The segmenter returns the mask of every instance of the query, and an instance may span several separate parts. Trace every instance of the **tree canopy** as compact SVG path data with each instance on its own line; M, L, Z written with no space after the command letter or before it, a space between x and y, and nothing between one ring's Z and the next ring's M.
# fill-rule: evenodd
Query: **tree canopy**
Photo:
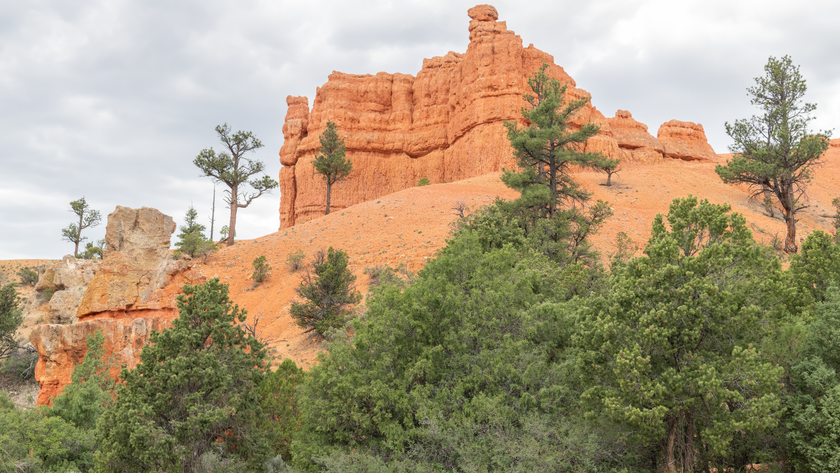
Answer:
M259 388L266 368L266 352L261 342L249 335L237 322L245 321L245 312L231 302L228 296L228 287L213 279L205 284L197 286L185 285L178 299L179 316L167 330L151 333L150 342L140 353L141 361L133 371L124 367L120 375L121 382L113 408L102 416L99 425L97 462L102 471L136 472L157 471L196 471L205 455L217 455L260 467L269 454L265 440L255 430L261 416Z
M321 145L319 149L319 154L314 158L313 165L315 170L323 179L327 186L325 215L330 213L331 192L333 184L346 180L352 171L352 162L345 158L346 148L343 139L339 137L335 123L328 121L327 127L319 137Z
M76 201L70 203L71 210L79 219L78 223L72 223L66 228L62 230L62 237L64 240L75 244L74 256L79 256L79 244L88 238L81 236L81 231L87 228L98 226L101 222L101 213L97 210L92 210L86 202L84 197Z
M230 207L229 233L226 240L228 245L233 245L236 232L237 209L248 207L252 201L280 185L276 181L265 175L258 179L252 177L263 172L265 168L264 162L247 158L246 154L263 147L261 141L251 132L239 131L232 133L231 129L226 123L215 127L215 131L226 150L217 154L212 147L202 150L197 156L193 162L205 175L223 183L227 186L225 201ZM254 191L248 190L249 185Z
M749 185L755 197L767 199L766 206L772 206L773 199L781 205L787 229L784 250L790 254L798 251L796 236L796 214L807 206L804 200L807 185L811 180L813 169L828 148L829 131L813 132L808 125L817 106L803 101L807 89L805 81L789 56L785 56L780 59L770 57L764 68L765 76L755 78L756 85L747 89L752 103L760 108L762 114L746 119L739 119L733 124L726 123L727 134L735 141L729 148L736 155L725 165L717 165L716 171L725 183L744 183Z
M591 410L636 427L639 437L660 443L666 471L694 471L697 451L705 464L725 452L735 436L776 426L781 419L780 380L782 369L773 365L758 347L784 313L795 292L782 276L779 260L767 256L767 250L755 244L742 215L730 213L729 205L718 205L688 197L674 200L667 216L657 215L644 255L614 268L606 295L585 300L581 313L582 326L575 338L581 352L576 361L581 380L591 387L582 395Z

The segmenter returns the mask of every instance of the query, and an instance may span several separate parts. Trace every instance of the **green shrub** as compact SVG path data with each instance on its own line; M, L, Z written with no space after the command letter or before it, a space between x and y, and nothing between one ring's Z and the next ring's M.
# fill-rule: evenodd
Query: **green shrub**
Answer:
M21 284L26 285L33 286L37 283L39 276L38 272L30 268L27 267L20 269L17 273L20 279Z
M418 186L427 186L431 184L429 179L426 177L424 177L420 179L418 183Z
M260 283L267 279L270 274L272 268L267 262L266 256L262 255L254 259L252 263L254 270L251 277L256 283Z
M304 251L302 249L298 249L288 255L286 262L287 266L290 268L291 272L295 272L303 268L304 265L305 255Z
M305 302L293 302L290 311L292 316L300 326L313 330L323 336L330 329L343 326L349 313L349 307L361 301L361 296L353 284L356 278L347 267L348 263L348 256L343 250L334 250L331 246L327 252L321 251L317 253L312 264L312 271L307 270L296 292Z

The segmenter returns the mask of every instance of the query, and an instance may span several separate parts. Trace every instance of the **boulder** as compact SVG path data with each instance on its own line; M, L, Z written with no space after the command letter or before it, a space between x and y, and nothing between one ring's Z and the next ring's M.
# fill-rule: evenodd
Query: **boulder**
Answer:
M664 148L664 154L666 158L690 161L715 161L717 157L711 145L709 145L702 125L691 122L672 120L661 125L657 136Z

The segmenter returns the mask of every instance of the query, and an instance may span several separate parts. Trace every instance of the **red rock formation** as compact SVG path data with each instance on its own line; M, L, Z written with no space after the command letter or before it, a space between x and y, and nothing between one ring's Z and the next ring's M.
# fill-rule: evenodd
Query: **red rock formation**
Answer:
M422 69L415 76L400 74L355 75L333 72L326 83L318 90L310 113L306 97L287 97L289 106L283 131L285 141L280 151L282 167L279 177L281 190L280 227L284 228L324 215L326 185L313 169L312 162L320 147L319 138L329 120L336 123L354 170L349 179L332 188L331 209L336 210L416 185L425 176L433 183L449 182L514 167L514 162L503 124L505 120L521 120L522 96L527 88L527 79L544 63L549 64L548 74L569 85L567 99L589 97L562 68L556 65L552 56L533 47L523 47L521 39L500 22L495 7L479 5L468 10L470 44L464 54L450 52L444 56L424 60ZM611 157L649 161L655 157L648 150L661 150L663 146L647 145L637 152L627 153L613 136L612 123L588 104L571 120L574 127L592 122L602 125L601 133L587 144L586 151L599 151Z
M712 161L716 160L716 155L714 151L707 141L702 125L691 122L684 122L676 120L671 120L661 125L659 129L657 137L664 147L664 155L668 158L692 161Z
M627 159L638 162L649 163L661 161L664 153L664 148L662 144L659 140L648 133L648 126L633 119L630 112L622 110L618 110L613 118L607 119L611 127L613 137L621 148L628 151Z
M34 373L41 387L37 400L38 404L48 404L69 382L74 367L83 360L87 335L103 329L106 352L118 354L118 363L134 367L139 360L139 352L153 330L158 331L168 326L177 315L176 297L184 283L200 283L199 278L188 271L189 263L183 260L173 261L169 253L170 238L176 227L172 218L150 208L132 209L119 206L108 217L104 258L95 274L87 285L76 312L78 322L70 324L50 324L35 326L29 338L40 356Z

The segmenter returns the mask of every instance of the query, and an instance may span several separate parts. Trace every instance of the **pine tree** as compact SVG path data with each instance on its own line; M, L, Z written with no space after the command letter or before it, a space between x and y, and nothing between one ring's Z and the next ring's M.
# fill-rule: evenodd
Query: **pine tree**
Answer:
M178 249L176 253L182 253L194 257L208 254L216 249L212 241L206 238L203 233L207 227L197 222L198 215L197 212L191 204L186 214L185 219L185 223L182 227L178 236L179 240L174 244Z
M840 443L837 436L840 431L840 292L835 285L828 289L825 301L818 304L816 319L808 328L805 338L802 360L791 369L793 392L787 399L788 415L787 434L792 446L792 460L798 472L813 472L838 471L840 467Z
M213 279L201 286L185 285L178 299L179 316L167 330L153 333L140 355L141 361L133 371L124 367L120 375L122 382L114 406L100 418L97 440L101 446L96 458L101 471L114 472L179 471L197 471L204 456L217 454L225 458L241 459L258 468L269 455L263 438L255 429L262 415L258 387L264 378L267 354L261 342L252 337L237 323L245 320L245 312L231 302L228 296L228 287Z
M290 309L290 313L300 326L313 330L323 336L329 329L343 326L349 311L347 307L356 304L361 300L361 296L353 284L356 278L347 267L348 263L348 255L342 250L334 250L331 246L326 253L322 251L317 254L312 264L312 271L307 270L296 293L304 299L304 303L294 302Z
M20 300L14 284L10 283L0 288L0 360L7 358L18 349L18 344L15 338L17 331L23 320L20 308Z
M523 192L524 197L532 187L547 187L547 193L540 192L538 201L546 207L546 216L554 217L562 203L585 202L590 196L572 178L570 174L573 166L597 168L603 159L600 154L581 152L587 140L598 133L599 126L589 123L575 131L571 131L569 122L589 101L588 97L566 102L565 96L569 85L548 76L546 72L549 65L545 63L527 82L531 92L522 96L530 108L522 108L522 116L531 124L522 130L516 122L504 122L517 164L523 170L518 172L508 171L503 175L503 180L508 186Z
M229 233L226 239L228 245L233 245L236 233L237 209L248 207L252 201L275 188L280 184L266 175L257 180L250 177L264 172L265 166L263 162L245 157L247 153L255 151L263 146L260 140L256 138L252 132L239 131L231 134L231 128L226 124L214 128L221 142L227 150L217 154L212 147L201 151L193 162L205 175L225 184L228 188L225 200L230 208ZM253 192L246 192L247 186L253 188Z
M99 211L90 209L84 197L76 201L70 202L71 210L79 219L78 223L72 223L66 228L62 230L62 237L64 240L75 244L74 255L79 255L79 244L88 238L81 236L81 231L87 228L98 226L101 222L101 216Z
M336 126L333 122L327 121L327 127L320 136L321 148L313 163L316 172L322 176L327 187L325 215L330 214L331 191L334 184L346 180L352 171L352 162L345 159L345 154L346 150L344 140L339 137Z
M784 218L787 228L784 250L789 253L797 253L796 230L797 213L808 207L804 202L806 187L810 181L813 169L828 148L829 131L815 133L809 129L808 123L815 118L809 115L816 109L816 105L802 102L807 87L798 67L793 65L789 55L778 59L771 56L764 68L766 76L755 78L756 86L748 88L752 104L761 108L762 115L740 120L731 125L726 123L726 132L735 142L729 149L736 154L726 165L717 165L716 171L725 183L747 183L755 196L766 200L768 208L772 203L771 196L782 206Z
M111 368L117 366L114 355L106 356L104 348L104 333L100 330L86 337L86 353L83 362L75 367L71 376L71 383L53 400L51 414L60 417L83 431L92 431L96 426L96 422L101 415L113 402L113 390L116 382L110 375Z
M795 293L782 277L780 262L754 243L742 215L729 213L728 205L716 205L690 197L672 202L667 218L657 214L644 255L614 268L607 296L585 300L577 343L582 350L577 362L581 380L591 387L583 395L592 411L602 411L617 421L630 423L642 439L662 445L661 458L667 471L690 471L725 453L733 437L774 427L779 422L781 413L778 382L783 370L771 364L757 346L780 318Z

